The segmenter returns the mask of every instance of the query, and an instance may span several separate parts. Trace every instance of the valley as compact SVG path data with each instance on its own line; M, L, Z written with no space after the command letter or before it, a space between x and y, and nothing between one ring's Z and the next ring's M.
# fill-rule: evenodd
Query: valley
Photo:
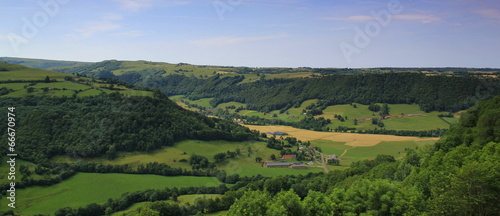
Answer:
M454 161L461 153L456 148L476 154L465 158L492 157L498 137L496 105L498 97L473 105L478 83L487 82L493 86L499 86L499 78L465 75L441 76L422 75L423 69L359 69L345 70L302 68L251 68L159 63L143 61L64 62L10 58L41 69L0 62L0 114L5 114L5 107L16 105L18 120L19 150L16 215L132 215L152 211L187 212L188 216L201 212L211 215L237 214L240 204L261 197L275 196L279 200L287 196L305 202L317 195L326 200L348 203L353 200L340 200L345 194L371 184L386 185L395 195L407 190L403 183L420 181L427 174L418 172L416 167L430 170L445 153ZM267 163L300 164L298 169L289 166L280 168L267 167ZM457 139L475 143L477 149L467 149ZM416 82L400 86L398 81L412 77ZM499 88L478 88L497 96ZM0 179L6 181L6 168L0 166ZM424 195L412 188L413 195L426 200ZM366 84L372 81L381 81L384 87ZM475 132L477 126L479 137L462 138ZM497 168L481 158L484 167ZM420 186L432 191L434 186L426 184ZM439 88L427 83L446 83ZM340 212L350 210L343 207L334 207ZM8 199L1 199L0 205L5 206ZM359 179L376 179L375 183L369 182ZM454 84L466 86L459 89ZM341 192L340 187L350 188ZM331 82L339 85L331 88Z

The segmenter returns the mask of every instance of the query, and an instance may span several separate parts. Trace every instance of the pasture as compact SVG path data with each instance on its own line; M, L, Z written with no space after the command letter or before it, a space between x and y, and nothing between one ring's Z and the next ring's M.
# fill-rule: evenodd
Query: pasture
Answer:
M24 189L20 189L16 191L16 213L22 215L28 215L43 214L47 215L52 214L58 209L66 206L73 207L84 206L91 203L102 203L106 202L108 198L119 198L123 193L149 189L171 187L208 186L215 186L221 184L215 177L198 177L184 176L170 177L151 175L113 174L79 173L69 179L58 184L46 187L37 186ZM7 199L1 199L0 204L5 207Z
M390 118L383 120L386 129L391 130L412 130L416 131L427 130L431 130L439 128L449 128L449 122L457 122L459 118L450 118L446 121L438 117L439 114L447 114L444 112L432 112L426 113L420 110L419 106L415 104L389 104L390 112ZM327 127L334 128L341 126L363 130L373 129L378 126L371 124L371 118L377 118L379 117L378 113L368 110L368 105L364 105L355 103L356 107L349 105L341 105L329 106L324 110L322 115L317 116L332 120L332 123ZM334 118L335 114L347 117L346 121L342 122ZM409 117L408 114L419 114L423 116L415 116ZM354 119L359 119L357 125L354 125Z
M162 149L147 153L145 152L137 152L119 153L117 158L113 160L109 160L105 158L81 159L73 159L66 156L56 156L51 161L69 163L76 162L81 160L90 162L117 165L129 164L134 167L142 164L146 164L152 162L164 163L172 167L177 167L190 170L191 168L188 162L180 162L181 158L188 160L191 154L196 154L207 157L209 161L214 162L213 156L218 153L230 151L234 151L239 147L242 154L231 159L216 163L218 169L224 170L229 174L238 174L241 176L251 176L259 174L272 177L278 175L295 174L306 174L310 172L321 172L323 169L311 167L303 170L283 168L278 168L274 169L262 167L262 163L258 163L254 160L257 156L263 158L263 161L270 160L271 155L273 154L279 157L280 151L266 147L266 143L249 141L245 142L211 141L187 140L175 144L174 146L161 148ZM251 151L247 152L250 146Z
M431 140L427 140L425 141L385 141L378 144L374 146L367 147L361 146L353 146L355 147L345 149L343 154L340 158L342 164L342 160L351 162L354 161L364 160L371 159L375 159L377 155L383 154L388 155L392 155L397 159L401 159L406 155L405 150L406 148L415 149L419 147L429 145L433 145L435 142Z
M210 105L210 101L214 98L204 98L197 100L191 100L187 99L184 95L176 95L174 96L169 96L170 99L176 102L180 102L184 101L190 103L188 104L193 104L206 108L214 108Z

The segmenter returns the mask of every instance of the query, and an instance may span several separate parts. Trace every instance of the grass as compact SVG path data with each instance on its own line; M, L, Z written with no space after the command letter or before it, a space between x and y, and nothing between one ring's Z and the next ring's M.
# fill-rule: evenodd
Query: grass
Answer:
M280 115L279 110L272 111L268 113L264 113L252 110L243 110L239 112L240 115L249 116L256 116L261 118L270 119L278 119L289 122L297 122L301 120L304 116L302 112L308 106L313 103L317 103L318 100L314 99L315 100L307 100L302 103L300 107L296 108L291 108L285 112L281 114ZM271 116L276 115L276 118Z
M119 165L128 164L135 166L152 162L164 163L174 167L178 167L189 170L191 168L187 162L178 162L182 159L189 159L191 154L198 154L206 157L212 162L214 162L213 156L217 153L236 150L236 148L240 148L242 154L233 159L227 159L216 164L219 169L225 170L230 174L238 174L241 176L251 176L259 174L272 177L277 175L296 174L306 174L310 172L321 172L323 169L315 168L309 168L304 170L280 169L273 169L263 168L260 163L255 162L255 157L261 157L265 160L269 160L272 153L279 157L280 151L272 149L266 147L266 143L249 141L247 142L210 141L209 141L188 140L178 143L171 147L165 147L159 150L148 153L142 152L138 152L120 153L117 158L113 160L109 160L105 158L81 159L72 159L65 156L58 156L51 159L56 162L76 162L81 160L86 161L106 164ZM251 148L250 158L248 155L248 147Z
M442 119L450 124L455 124L459 123L460 118L459 120L459 118L449 117L442 117Z
M110 85L106 84L99 80L91 79L80 77L78 78L73 75L69 74L45 70L24 67L24 66L8 64L0 62L0 68L9 70L7 71L0 71L0 81L16 80L31 81L43 81L47 76L54 82L47 83L43 82L29 83L24 82L14 83L4 83L0 84L0 87L6 87L15 91L1 97L23 97L31 95L38 96L54 96L58 97L65 96L70 97L76 94L79 97L99 95L103 92L110 93L117 91L104 88ZM153 92L144 91L140 91L129 89L123 86L116 85L114 88L119 90L118 92L124 95L131 96L152 96ZM76 81L68 81L64 79L67 77L74 77ZM33 88L33 92L28 92L26 88ZM61 62L55 61L55 63L61 63ZM77 62L68 62L71 64ZM57 83L53 81L57 79ZM47 90L43 90L45 87ZM38 64L35 60L34 62ZM67 62L62 62L66 64Z
M418 131L423 130L432 130L438 128L449 128L449 124L457 122L459 118L452 118L442 119L437 116L445 113L441 112L434 112L426 113L420 110L418 105L398 104L389 104L390 110L391 118L384 120L385 128L391 130L414 130ZM331 128L336 128L340 126L355 128L358 130L370 130L375 128L378 126L371 124L371 118L378 118L379 114L368 110L368 105L356 104L357 108L355 108L349 104L341 105L329 106L324 110L322 115L315 116L318 118L322 117L333 120L327 127ZM272 115L276 115L274 118L289 122L296 122L301 120L305 116L301 113L308 105L319 102L317 100L307 100L302 103L300 107L296 108L291 108L284 113L280 114L278 109L267 114L251 110L243 110L239 112L240 115L251 116L255 116L268 119L273 119ZM335 114L343 116L348 118L343 123L334 117ZM218 106L219 109L229 105L245 105L238 103L230 102ZM407 117L408 114L423 114L424 116ZM357 121L359 122L354 126L354 119L364 118ZM404 113L403 117L399 116Z
M225 107L230 106L235 106L236 108L241 107L246 107L246 104L237 102L229 102L225 103L222 103L216 106L218 107L215 108L225 109ZM234 109L230 109L230 110L234 112Z
M414 104L410 105L406 104L389 104L391 118L384 120L385 128L391 130L414 130L418 131L425 130L432 130L438 128L449 128L449 123L437 116L445 113L441 112L434 112L426 113L420 110L419 106ZM327 127L336 128L339 126L343 126L360 130L366 130L373 129L378 126L371 124L371 118L379 117L378 113L368 110L368 105L356 104L357 109L350 105L337 105L328 107L322 112L325 114L316 117L323 117L332 120L332 123ZM334 118L335 114L349 118L346 121L342 122ZM354 125L354 118L366 118L366 120L358 120L358 125ZM421 114L425 116L408 117L407 114ZM448 121L455 122L459 120L451 117Z
M49 76L51 80L52 79L56 79L59 81L63 80L65 76L72 76L74 75L44 70L39 69L27 68L20 68L15 70L9 71L1 71L0 74L0 81L15 80L41 80L45 79L46 76Z
M18 62L22 62L22 64L29 67L38 68L48 68L59 67L78 66L83 65L90 64L89 62L85 62L67 61L47 60L43 59L19 58L3 57L0 60L1 61L11 62L12 61Z
M292 72L294 73L289 73L271 74L266 74L266 79L283 78L299 78L310 77L313 75L319 75L318 73L304 72Z
M345 155L341 157L342 160L353 161L365 160L370 159L375 159L377 155L382 154L391 155L395 157L396 159L400 159L405 156L405 149L407 148L414 149L420 147L420 146L431 145L435 143L435 141L390 141L386 142L382 142L374 146L368 147L353 147L348 149Z
M71 178L58 184L47 187L32 187L16 191L16 213L22 215L47 214L53 214L57 209L68 206L73 207L84 206L91 203L102 203L106 202L108 198L119 198L123 193L154 188L175 187L204 186L215 186L221 183L215 177L196 177L186 176L170 177L151 175L113 174L79 173ZM6 206L7 200L3 198L0 202L2 206Z
M34 172L36 165L28 161L25 161L21 159L17 158L16 161L16 169L19 170L20 168L20 166L27 166L28 168L32 173L33 174L29 177L31 178L36 179L42 179L46 176L44 175L38 175L34 173ZM0 166L0 180L3 182L8 182L8 175L10 167L6 164L5 166ZM6 157L0 157L1 161L8 161L8 158ZM15 176L18 178L21 176L19 175Z
M330 155L334 154L341 155L345 149L350 148L350 146L346 146L345 143L346 142L336 142L328 140L320 139L316 140L312 140L311 142L311 145L321 148L322 152L322 153Z
M177 95L173 96L170 96L169 98L174 101L179 102L183 101L187 102L191 104L195 104L202 107L207 108L214 108L210 105L210 101L214 98L204 98L197 100L190 100L185 97L185 95Z

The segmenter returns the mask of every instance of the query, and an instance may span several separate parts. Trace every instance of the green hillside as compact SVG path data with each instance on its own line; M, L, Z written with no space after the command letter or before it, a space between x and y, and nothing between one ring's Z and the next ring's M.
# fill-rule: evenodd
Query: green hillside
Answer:
M0 97L14 97L37 96L59 96L74 97L93 96L105 93L119 92L121 94L131 96L151 96L154 94L145 88L136 87L126 83L113 80L104 80L77 76L63 73L40 69L31 68L19 65L0 62Z
M25 66L33 68L44 69L58 68L65 67L71 67L91 64L93 64L89 62L67 61L60 61L54 60L38 59L22 58L4 57L0 57L0 62L4 62L12 64L16 64Z

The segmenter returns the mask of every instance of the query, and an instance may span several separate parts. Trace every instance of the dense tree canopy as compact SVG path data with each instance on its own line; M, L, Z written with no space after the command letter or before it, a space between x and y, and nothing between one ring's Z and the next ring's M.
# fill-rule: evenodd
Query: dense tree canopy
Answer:
M238 125L229 121L207 117L181 108L171 101L165 98L137 97L126 97L114 92L113 94L79 98L51 97L0 98L1 113L5 113L7 107L15 105L17 119L16 133L19 140L22 144L17 147L23 159L40 162L55 155L64 154L74 157L93 157L107 154L110 158L118 151L149 151L187 139L212 140L229 140L238 141L247 140L257 136L247 128ZM0 130L5 131L6 124L2 124Z

